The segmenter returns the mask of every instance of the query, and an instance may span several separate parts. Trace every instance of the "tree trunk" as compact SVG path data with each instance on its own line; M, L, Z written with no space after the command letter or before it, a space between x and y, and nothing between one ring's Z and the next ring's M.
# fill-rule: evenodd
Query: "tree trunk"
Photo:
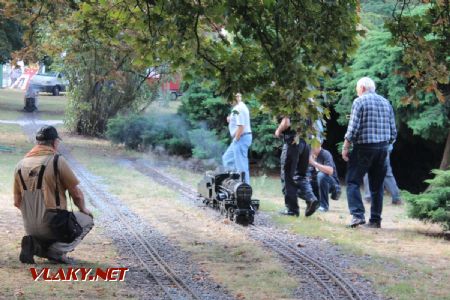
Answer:
M446 143L443 154L442 160L440 165L440 169L445 170L449 168L450 166L450 129L447 138Z

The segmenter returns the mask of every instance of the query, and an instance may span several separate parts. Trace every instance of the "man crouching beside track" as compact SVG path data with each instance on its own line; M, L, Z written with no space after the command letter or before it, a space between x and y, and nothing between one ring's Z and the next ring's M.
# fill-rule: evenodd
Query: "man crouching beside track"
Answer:
M60 141L56 128L50 126L44 126L36 134L36 144L17 165L14 174L14 205L21 210L25 229L27 235L22 238L21 251L19 258L22 263L34 263L34 255L45 258L58 263L72 264L75 262L66 256L68 252L73 251L94 225L92 213L86 208L83 194L78 187L79 182L64 158L59 156L57 151ZM62 211L64 216L67 209L66 189L73 199L73 201L80 211L74 213L77 223L78 235L70 242L62 242L59 233L49 226L55 215Z

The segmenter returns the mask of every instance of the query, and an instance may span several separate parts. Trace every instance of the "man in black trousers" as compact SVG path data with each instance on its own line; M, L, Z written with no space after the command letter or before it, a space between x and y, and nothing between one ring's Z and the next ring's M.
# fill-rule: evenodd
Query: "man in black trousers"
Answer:
M367 77L363 77L357 83L356 90L358 97L353 101L350 119L344 141L342 152L343 159L348 162L347 174L346 178L347 184L347 196L349 209L352 216L353 216L349 226L353 228L366 223L365 214L365 209L361 199L360 186L364 175L368 173L370 188L372 199L369 222L367 226L371 228L381 228L381 217L383 205L383 185L387 169L386 162L389 144L391 144L395 141L397 134L393 109L389 101L375 92L375 84L373 80ZM350 151L350 146L354 148Z
M290 119L284 116L275 132L275 137L283 137L283 145L281 157L281 173L282 189L285 200L286 210L281 212L282 215L294 216L299 217L299 209L297 195L299 195L306 201L307 205L305 212L306 217L311 216L319 206L319 202L313 193L311 185L307 177L307 173L310 153L310 148L304 139L300 138L297 144L295 140L296 132L291 128Z

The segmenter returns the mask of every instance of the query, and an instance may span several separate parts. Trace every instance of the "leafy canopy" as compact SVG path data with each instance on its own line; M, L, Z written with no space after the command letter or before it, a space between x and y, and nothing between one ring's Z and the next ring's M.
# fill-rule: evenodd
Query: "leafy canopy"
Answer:
M277 115L294 115L302 119L317 119L322 117L322 109L318 109L318 102L311 103L306 99L320 95L320 78L328 78L328 72L340 64L345 64L356 46L357 0L332 1L252 0L247 1L227 0L170 1L160 0L73 1L68 0L29 2L12 1L25 7L29 21L44 16L53 24L64 25L61 37L82 43L83 39L75 33L81 30L101 44L121 48L128 51L132 67L139 70L153 66L168 64L183 71L186 81L194 74L219 79L218 92L229 99L237 91L256 94L265 108ZM306 135L310 128L301 133Z
M427 5L412 6L411 1L397 1L397 9L394 14L394 18L387 22L386 26L392 34L392 43L400 45L403 49L403 55L402 60L404 65L408 67L404 74L409 80L408 90L411 96L404 101L411 102L418 102L417 94L421 92L433 92L442 103L449 102L450 90L450 58L449 54L450 42L450 6L449 1L443 0L429 0L423 2Z
M22 36L22 28L19 23L10 18L4 16L4 5L0 2L0 56L0 64L7 62L12 58L11 56L12 52L20 49L23 47Z

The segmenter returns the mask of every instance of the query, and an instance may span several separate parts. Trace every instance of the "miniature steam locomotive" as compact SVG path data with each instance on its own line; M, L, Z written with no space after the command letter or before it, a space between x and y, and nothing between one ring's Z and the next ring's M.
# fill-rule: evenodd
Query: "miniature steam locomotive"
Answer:
M253 224L255 212L259 207L259 200L252 199L252 189L250 185L244 182L243 183L244 174L233 172L218 172L208 171L198 185L198 189L199 198L206 204L216 209L219 209L221 213L231 220L243 225Z

